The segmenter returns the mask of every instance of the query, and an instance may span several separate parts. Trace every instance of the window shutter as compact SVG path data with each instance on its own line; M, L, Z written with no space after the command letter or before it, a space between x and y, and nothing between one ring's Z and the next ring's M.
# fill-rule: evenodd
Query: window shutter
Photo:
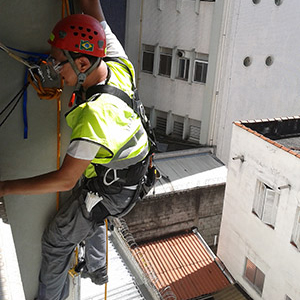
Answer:
M253 210L261 220L262 217L263 210L264 204L264 202L266 190L266 186L261 182L259 182L257 191L256 196L254 201Z
M299 250L300 248L300 209L298 208L296 220L295 225L295 227L293 235L293 241L296 245Z
M278 195L274 190L267 188L266 189L265 198L265 202L262 220L264 222L267 224L274 226L277 213L278 201Z

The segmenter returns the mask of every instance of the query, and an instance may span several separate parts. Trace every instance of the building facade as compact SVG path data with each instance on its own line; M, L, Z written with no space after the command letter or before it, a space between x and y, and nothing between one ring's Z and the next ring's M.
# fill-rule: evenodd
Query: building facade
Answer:
M230 1L223 0L228 3L224 10L224 16L227 20L226 26L223 30L225 46L223 48L219 79L221 83L217 90L215 122L216 122L213 133L213 144L217 145L217 156L226 164L229 157L232 123L237 120L270 118L295 115L300 108L299 98L300 94L298 79L300 56L298 49L300 44L300 37L296 33L299 20L296 15L300 5L298 0L269 0L265 1L257 0L244 0Z
M161 132L204 145L215 145L217 157L227 164L229 155L232 121L292 115L300 109L298 81L300 55L298 49L300 38L296 32L298 27L297 9L300 5L298 0L236 0L210 1L188 0L157 0L139 1L127 1L127 13L126 46L129 56L134 62L137 70L140 93L145 104L150 110L152 124Z
M300 287L298 275L300 271L300 185L298 178L300 167L300 156L299 152L300 138L300 117L269 119L257 121L235 122L233 129L230 157L219 243L218 255L233 276L246 290L253 299L280 300L300 299Z
M220 28L222 20L222 9L216 8L216 1L208 1L162 0L152 1L127 1L127 34L126 47L129 56L134 62L137 72L137 82L140 94L147 109L154 127L159 134L168 135L181 140L188 140L199 144L208 145L207 138L207 131L210 115L212 91L215 78L216 60L219 49L217 45L219 41ZM139 20L136 15L140 16Z

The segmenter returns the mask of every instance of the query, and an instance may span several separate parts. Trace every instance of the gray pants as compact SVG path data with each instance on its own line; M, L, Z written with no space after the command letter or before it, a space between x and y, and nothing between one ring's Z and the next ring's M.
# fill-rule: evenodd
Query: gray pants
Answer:
M85 251L86 267L90 273L104 266L106 262L106 231L104 225L100 225L93 221L88 213L84 202L86 193L79 188L73 194L67 202L61 207L56 215L44 232L42 240L42 260L39 278L39 285L38 300L62 300L67 298L69 293L68 271L70 267L70 262L76 245L85 239ZM121 194L114 195L111 197L113 201L109 201L109 198L104 196L106 202L114 203L115 209L121 211L127 205L135 191L124 190Z

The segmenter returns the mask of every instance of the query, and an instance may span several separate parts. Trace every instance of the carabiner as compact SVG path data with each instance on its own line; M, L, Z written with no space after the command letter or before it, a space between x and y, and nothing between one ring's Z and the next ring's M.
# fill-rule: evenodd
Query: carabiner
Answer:
M103 183L107 186L111 185L112 184L120 179L117 175L117 170L115 169L109 168L105 173L103 179ZM111 182L107 182L106 178L108 174L111 171L113 171L114 177L112 181Z

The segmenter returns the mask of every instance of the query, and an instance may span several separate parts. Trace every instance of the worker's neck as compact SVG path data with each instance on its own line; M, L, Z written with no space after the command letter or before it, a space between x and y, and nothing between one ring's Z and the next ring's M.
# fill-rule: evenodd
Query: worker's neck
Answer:
M106 63L103 61L101 61L100 65L90 74L87 77L82 86L83 86L84 90L86 90L90 87L96 85L101 82L106 80L107 76L108 76L108 72Z

